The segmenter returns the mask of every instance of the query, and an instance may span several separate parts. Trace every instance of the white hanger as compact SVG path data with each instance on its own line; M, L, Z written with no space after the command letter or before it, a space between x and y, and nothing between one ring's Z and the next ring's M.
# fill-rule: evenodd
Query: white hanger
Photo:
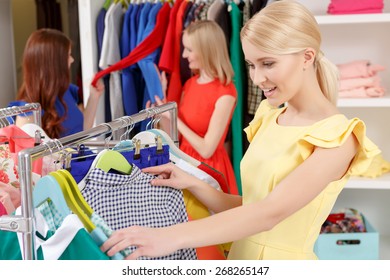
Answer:
M186 161L194 166L198 166L202 163L200 161L190 156L179 149L168 134L164 131L159 129L152 129L140 132L133 137L134 138L141 140L141 143L155 143L155 137L159 135L162 139L162 143L165 144L169 144L170 160L174 162L180 161L178 160L180 159L184 160Z

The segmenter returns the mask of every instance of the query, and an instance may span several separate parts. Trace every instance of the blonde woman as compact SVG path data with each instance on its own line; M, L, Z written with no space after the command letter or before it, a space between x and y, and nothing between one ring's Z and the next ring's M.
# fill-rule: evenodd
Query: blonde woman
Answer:
M128 259L135 259L141 256L152 256L165 255L181 248L196 247L233 241L228 259L317 259L313 247L323 224L350 175L365 171L380 151L365 135L365 124L357 118L348 119L337 110L334 97L337 92L337 74L335 66L324 57L320 49L321 37L318 26L312 14L302 5L293 1L277 1L267 6L249 20L240 33L245 59L249 65L252 81L263 91L267 99L262 101L253 120L245 130L251 143L241 163L242 197L230 195L215 191L212 187L186 174L171 164L143 169L158 176L151 183L157 186L163 185L181 189L187 189L216 214L207 218L165 228L128 227L114 233L101 249L111 255L130 245L136 245L137 249ZM280 109L281 104L288 104Z
M224 144L231 121L237 98L237 91L232 81L233 77L233 70L229 57L224 34L222 30L216 22L207 20L201 20L192 23L184 30L182 40L184 48L182 56L188 60L189 67L194 75L184 84L181 100L178 106L178 128L180 135L180 149L192 157L211 166L224 175L230 188L223 191L234 194L239 194L232 165ZM160 106L163 102L156 96L156 104ZM164 85L166 76L162 75Z

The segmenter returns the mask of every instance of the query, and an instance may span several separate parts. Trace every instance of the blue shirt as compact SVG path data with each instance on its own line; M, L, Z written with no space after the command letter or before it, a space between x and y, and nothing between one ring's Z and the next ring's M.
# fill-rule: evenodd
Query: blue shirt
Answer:
M63 131L59 137L64 137L78 132L83 131L83 126L84 118L83 114L78 107L78 88L75 84L70 84L69 87L65 93L63 99L67 107L68 111L66 117L62 123ZM65 109L58 98L57 98L55 102L55 107L58 114L61 118L65 113ZM9 103L8 107L13 106L23 106L28 103L24 101L14 101ZM23 114L23 116L27 116L32 114L32 112ZM42 110L42 117L44 114L44 110Z

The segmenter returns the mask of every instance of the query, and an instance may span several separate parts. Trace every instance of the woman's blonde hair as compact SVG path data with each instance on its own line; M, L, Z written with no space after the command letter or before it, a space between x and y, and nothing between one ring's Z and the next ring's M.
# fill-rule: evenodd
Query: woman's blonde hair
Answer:
M313 48L316 52L315 64L318 83L325 97L335 105L337 101L338 89L338 70L336 66L325 57L320 49L321 41L321 34L317 23L311 12L301 4L293 1L276 1L262 9L249 20L241 30L241 40L246 40L257 47L264 52L276 55L281 55L297 53L302 51L309 47Z
M230 60L227 48L225 35L219 25L215 21L207 20L199 20L192 23L184 30L184 34L187 34L194 51L198 54L201 66L207 75L218 78L221 82L221 83L228 84L232 81L234 73Z

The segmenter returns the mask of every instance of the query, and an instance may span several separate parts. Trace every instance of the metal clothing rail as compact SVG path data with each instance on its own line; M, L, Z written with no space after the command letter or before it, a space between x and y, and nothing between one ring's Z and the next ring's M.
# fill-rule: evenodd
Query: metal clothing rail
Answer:
M173 141L178 144L177 115L177 106L175 102L170 102L163 105L143 110L136 114L129 116L125 116L108 123L103 123L93 128L61 138L50 141L36 147L22 150L18 154L19 172L21 195L21 215L17 216L4 216L0 217L0 229L17 232L21 232L23 237L23 252L22 256L27 260L31 260L36 259L34 239L35 225L32 195L32 160L34 160L59 151L70 146L80 144L92 139L135 124L142 121L156 116L167 111L170 113L171 129L170 133Z
M22 106L16 106L8 107L0 109L0 127L4 127L3 124L3 120L7 122L9 126L9 124L7 120L7 117L15 116L21 114L29 112L33 112L34 122L36 124L41 127L41 105L38 103L28 103Z

